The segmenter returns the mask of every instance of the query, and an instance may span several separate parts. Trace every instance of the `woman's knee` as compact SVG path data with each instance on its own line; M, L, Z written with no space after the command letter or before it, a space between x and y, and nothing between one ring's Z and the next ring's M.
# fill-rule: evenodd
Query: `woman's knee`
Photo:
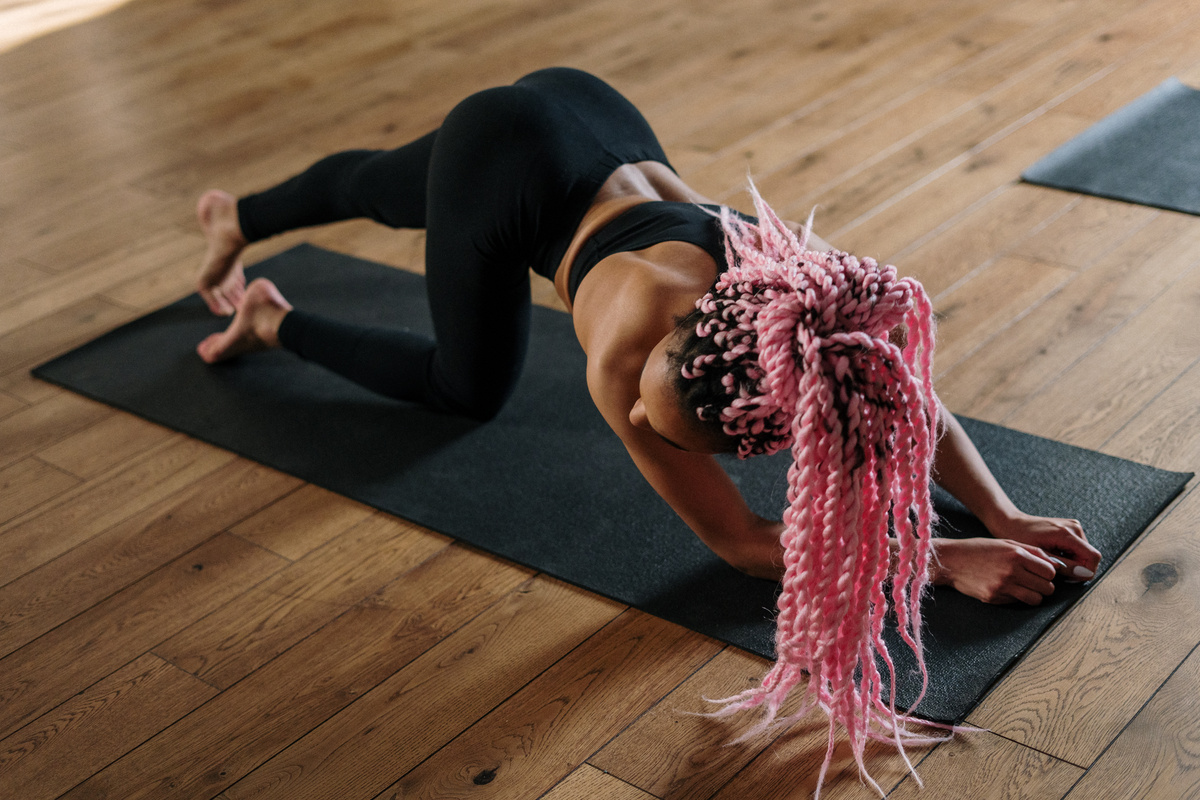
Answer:
M453 396L444 393L440 399L443 410L480 422L487 422L493 419L501 412L511 393L507 390L503 391L485 390L471 393L457 393Z

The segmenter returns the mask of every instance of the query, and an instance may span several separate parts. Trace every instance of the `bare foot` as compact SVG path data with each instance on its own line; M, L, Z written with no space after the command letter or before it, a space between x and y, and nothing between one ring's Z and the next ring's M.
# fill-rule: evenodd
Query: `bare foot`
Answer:
M198 291L214 314L228 316L235 313L245 290L245 279L240 255L247 243L239 225L235 196L219 190L210 190L200 197L197 207L197 215L207 242L207 250L197 280Z
M246 287L233 320L225 331L210 335L197 345L197 352L206 363L215 363L241 354L279 347L279 342L277 333L283 318L293 308L269 279L259 278Z

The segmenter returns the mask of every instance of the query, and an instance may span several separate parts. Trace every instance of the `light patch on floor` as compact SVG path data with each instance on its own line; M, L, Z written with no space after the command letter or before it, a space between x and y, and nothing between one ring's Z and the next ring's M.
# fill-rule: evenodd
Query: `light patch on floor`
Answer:
M124 4L129 0L0 0L0 52L6 51L40 36L99 16Z

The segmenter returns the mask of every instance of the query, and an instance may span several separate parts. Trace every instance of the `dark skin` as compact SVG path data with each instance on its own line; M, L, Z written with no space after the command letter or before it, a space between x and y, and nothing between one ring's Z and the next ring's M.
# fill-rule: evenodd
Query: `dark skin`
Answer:
M681 407L666 353L675 335L675 320L691 311L717 277L717 265L703 249L685 242L664 242L640 251L613 254L594 266L571 304L566 291L568 268L584 241L630 206L655 200L711 203L661 163L645 162L621 166L604 184L576 232L556 277L555 288L573 314L575 331L588 358L587 379L592 399L645 478L711 550L731 565L751 575L769 579L782 578L781 522L754 514L712 454L730 449L726 440L702 427L694 414ZM1003 491L954 417L943 412L944 431L936 446L934 479L982 521L993 537L935 540L932 580L989 603L1021 602L1036 605L1054 591L1054 579L1080 580L1091 577L1101 559L1076 520L1032 516L1019 510ZM197 286L214 314L236 313L228 329L201 342L197 352L212 363L241 353L278 346L277 330L291 308L272 283L259 279L244 287L240 256L245 243L237 224L235 200L222 192L208 192L200 200L199 216L209 244ZM808 246L822 251L830 246L813 235Z

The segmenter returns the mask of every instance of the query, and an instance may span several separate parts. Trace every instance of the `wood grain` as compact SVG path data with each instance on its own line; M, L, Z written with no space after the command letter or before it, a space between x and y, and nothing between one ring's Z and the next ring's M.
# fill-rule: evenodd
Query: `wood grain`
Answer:
M652 796L606 773L586 764L574 771L566 778L543 796L544 800L589 800L602 797L611 800L652 800Z
M234 460L235 456L194 440L172 439L101 480L83 484L55 507L21 517L0 530L10 551L10 556L0 564L0 582L6 583L42 565L122 521L172 495Z
M79 479L37 458L27 458L0 470L0 525L26 512L78 485Z
M934 310L937 320L939 342L934 355L935 374L940 375L948 371L987 341L1002 332L1031 309L1035 308L1059 290L1070 278L1070 271L1048 263L1016 256L1004 256L986 265L937 299Z
M937 229L896 253L893 259L902 273L919 279L931 297L938 297L998 257L1009 254L1014 246L1081 201L1069 194L1023 184L1003 187L952 218Z
M113 411L108 407L72 394L56 392L52 397L10 414L0 421L0 463L8 465L59 442L71 435L113 415Z
M218 688L228 688L331 620L446 547L450 540L382 514L375 514L262 582L247 593L157 646L154 653Z
M1176 471L1195 471L1200 462L1200 426L1197 419L1200 409L1196 401L1200 394L1200 362L1196 362L1137 415L1105 442L1103 451L1129 459Z
M924 784L923 788L909 775L889 797L898 800L955 800L961 797L961 787L964 783L978 788L972 795L973 800L1047 800L1063 797L1083 774L1083 770L1039 752L1016 744L986 731L960 733L954 740L940 745L921 762L919 773Z
M712 797L716 800L733 800L750 797L766 800L802 800L813 797L817 787L819 772L827 751L829 738L829 721L820 710L816 710L791 726ZM880 797L876 791L863 782L849 745L843 734L837 733L832 761L821 794L822 798L838 800L867 800ZM872 742L867 745L864 760L870 775L885 792L891 792L908 774L907 768L892 746ZM909 757L917 767L926 751L921 748L910 748Z
M411 770L546 669L623 611L623 606L539 575L531 579L342 711L226 791L227 800L331 797L372 798L396 777ZM387 763L387 770L362 771L363 760Z
M92 537L0 588L0 655L11 652L170 561L187 553L295 484L296 479L243 460L233 461Z
M538 796L554 786L583 761L718 652L720 645L702 636L631 609L613 621L437 753L377 796L381 798L434 798Z
M1200 354L1200 328L1179 325L1177 321L1189 317L1200 302L1200 269L1191 269L1136 314L1122 329L1120 338L1107 338L1070 367L1047 389L1031 397L1006 418L1006 423L1033 433L1054 432L1055 438L1084 447L1099 447L1187 369Z
M1000 422L1110 337L1123 337L1123 326L1160 296L1172 292L1172 286L1196 267L1200 254L1200 230L1189 216L1162 213L1081 275L1073 278L1059 291L951 369L939 382L939 395L953 410Z
M1104 256L1156 217L1160 212L1148 207L1091 197L1082 197L1062 214L1055 218L1033 235L1024 239L1013 248L1012 253L1079 270L1087 269L1094 261Z
M38 458L81 478L94 479L178 435L169 429L127 414L110 416L87 428L52 445L38 450Z
M1200 534L1200 495L1193 491L1095 586L1066 618L1053 627L968 718L969 722L1073 764L1088 768L1200 640ZM1121 692L1107 692L1102 688L1116 681L1121 685Z
M998 133L976 146L959 154L895 194L862 211L854 218L827 232L840 247L890 260L892 255L939 228L946 218L984 198L1015 179L1021 169L1043 154L1086 129L1086 121L1050 110L1039 115L1005 135Z
M28 800L51 800L210 699L218 691L151 655L143 655L3 740L0 744L0 791L7 797Z
M130 320L134 316L130 310L99 297L92 296L32 320L21 327L0 335L0 374L29 369L50 358L91 339Z
M291 560L297 560L347 529L365 520L374 513L372 508L308 483L231 528L232 533Z
M193 209L202 190L260 191L337 149L393 147L431 130L464 95L555 63L591 70L631 97L657 130L676 169L702 192L745 208L747 168L780 212L802 220L815 204L817 231L843 248L891 261L923 281L943 314L940 395L955 410L1179 470L1200 467L1200 346L1194 334L1200 231L1197 218L1018 183L1022 170L1085 127L1173 75L1200 86L1200 11L1185 0L804 0L689 1L653 0L355 0L354 4L211 0L129 0L106 13L0 52L0 486L0 507L17 516L0 526L0 737L0 795L23 797L392 797L395 793L635 800L657 797L810 798L828 734L820 714L743 748L720 743L747 720L712 721L677 714L757 676L756 659L426 533L409 535L365 507L34 380L27 369L137 315L191 293L202 244ZM869 770L897 797L1192 797L1199 758L1194 742L1196 500L1190 495L1050 632L977 712L998 730L912 753L929 787L918 794L901 761L884 747L869 750ZM304 241L421 273L425 238L357 220L280 236L250 249L250 263ZM872 798L841 742L823 798ZM159 658L168 655L219 682L212 687ZM536 279L535 301L558 306L547 282Z
M1200 658L1194 650L1157 692L1152 699L1132 720L1068 796L1074 800L1078 798L1094 798L1098 800L1159 799L1195 797L1200 788L1194 765L1200 756L1200 708L1195 689L1200 683Z
M752 714L720 719L698 716L718 708L705 700L729 697L759 684L769 664L763 659L733 648L726 648L636 722L589 759L589 763L657 797L665 799L710 797L770 743L779 732L760 734L747 741L737 741L754 721Z
M209 798L225 789L460 627L529 577L529 572L477 556L453 545L396 581L157 736L68 792L63 798L93 797L116 791L126 798Z
M27 404L14 396L6 393L0 392L0 419L14 413L27 407Z
M281 566L281 558L222 534L94 606L13 653L0 660L0 733L6 735L110 674L147 651L164 638L216 609Z

